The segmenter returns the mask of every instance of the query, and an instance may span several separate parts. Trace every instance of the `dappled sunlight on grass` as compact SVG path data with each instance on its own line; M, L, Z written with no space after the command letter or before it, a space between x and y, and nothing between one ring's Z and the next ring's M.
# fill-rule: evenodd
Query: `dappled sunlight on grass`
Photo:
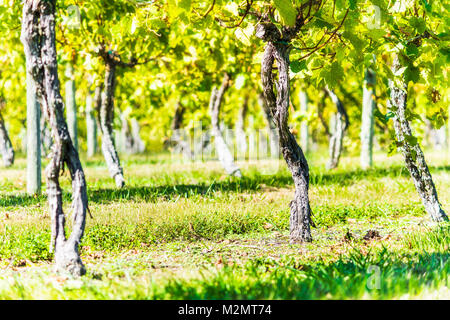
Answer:
M25 185L18 178L24 169L20 158L16 168L8 169L0 179L4 191L0 197L0 298L100 299L259 298L305 299L340 298L402 298L427 297L437 291L441 297L448 294L448 262L449 229L430 223L407 172L396 159L387 167L377 166L367 171L359 169L356 158L345 158L342 168L331 171L323 170L321 159L314 159L311 169L310 200L317 228L313 229L314 243L292 246L288 240L289 218L288 204L293 195L292 179L283 162L275 160L240 162L244 178L238 179L226 176L216 160L203 164L174 162L166 156L155 157L146 155L127 158L124 162L127 187L117 190L99 158L86 162L90 208L93 218L88 217L85 234L81 246L81 255L88 268L88 275L79 281L53 275L51 262L53 257L49 251L50 225L45 194L37 197L24 196ZM430 167L444 208L449 212L450 184L450 165L446 160L433 157ZM381 276L380 289L373 290L367 287L371 274L368 266L377 266ZM70 180L66 175L62 180L65 213L70 214ZM373 239L366 236L370 230L376 235Z

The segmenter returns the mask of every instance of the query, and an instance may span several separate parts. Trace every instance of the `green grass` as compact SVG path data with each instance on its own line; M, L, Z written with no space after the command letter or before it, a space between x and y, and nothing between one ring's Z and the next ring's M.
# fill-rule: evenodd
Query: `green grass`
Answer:
M389 158L377 154L375 168L365 171L359 169L356 158L344 158L339 169L330 172L324 169L325 159L317 156L310 159L311 173L310 199L317 228L313 229L313 243L292 246L288 241L289 219L288 205L293 193L292 180L282 161L262 161L240 162L244 179L226 177L216 161L204 163L183 163L163 155L125 157L124 164L127 187L118 191L99 158L84 162L89 189L88 194L93 219L88 218L80 253L89 273L80 279L72 279L52 274L52 255L49 251L50 225L45 194L32 198L24 194L24 159L19 159L13 167L5 170L0 182L2 193L0 200L0 299L264 299L349 299L449 298L449 256L450 228L448 224L437 226L429 222L407 172L401 165L399 157ZM450 158L431 153L429 163L444 209L450 212ZM66 174L61 180L64 190L65 212L70 213L70 181ZM380 238L363 240L368 230L378 230Z

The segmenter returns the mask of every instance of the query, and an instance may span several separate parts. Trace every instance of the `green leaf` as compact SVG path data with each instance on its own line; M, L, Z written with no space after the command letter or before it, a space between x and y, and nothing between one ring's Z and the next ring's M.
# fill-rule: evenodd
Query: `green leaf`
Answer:
M432 9L430 4L425 0L421 0L421 1L423 4L427 12L431 12L431 8Z
M356 10L357 8L357 4L358 0L349 0L349 6L350 10Z
M415 17L411 17L409 20L409 24L414 28L415 28L418 34L423 34L426 29L426 24L424 19L423 18Z
M382 29L372 28L373 29L369 29L367 33L370 38L375 41L381 38L386 35L386 30Z
M375 108L374 112L374 116L378 119L384 123L387 123L386 116L380 112L381 111L377 108Z
M191 0L179 0L178 2L178 6L186 11L190 11L191 7Z
M415 162L417 158L417 153L415 149L412 149L411 152L411 157L413 160Z
M334 25L330 23L319 14L316 14L315 17L315 21L314 19L313 25L319 28L323 28L332 29L334 28Z
M445 116L445 112L441 107L440 110L431 117L429 117L429 119L434 129L438 129L445 125L446 118Z
M191 0L168 0L168 6L169 10L168 11L170 19L172 20L183 15L183 20L188 21L188 19L186 15L185 14L190 11L191 7Z
M450 48L441 48L439 51L440 54L444 56L445 56L447 62L450 62Z
M361 52L367 45L367 41L364 40L358 37L358 35L347 30L343 32L342 36L346 38L350 41L357 52Z
M411 121L414 120L418 120L423 122L419 114L418 114L414 112L409 109L406 109L405 115L407 120Z
M320 74L321 77L323 77L327 85L332 89L336 86L343 77L344 76L344 72L342 67L339 63L335 62L333 62L330 66L323 68Z
M283 24L289 26L295 26L297 13L291 1L289 0L273 0L274 5L279 13Z
M290 68L293 73L298 73L307 67L306 60L300 60L302 61L295 60L290 63Z
M397 144L394 140L393 143L392 141L388 147L388 156L393 156L394 154L397 150Z
M420 73L420 69L412 65L409 65L405 72L405 79L407 83L410 81L414 82L415 83L419 82L421 78Z
M393 112L389 112L384 116L385 120L385 122L386 124L389 120L390 119L394 117L395 117L395 113Z
M251 40L250 42L251 37L254 32L254 26L252 25L250 25L245 28L246 29L241 28L237 28L235 31L235 35L238 39L240 41L247 46L250 46L251 44Z
M411 43L406 48L406 55L409 57L414 57L419 55L419 52L417 46Z
M407 143L411 146L415 146L417 144L418 140L415 136L411 135L405 135L405 137L404 138Z

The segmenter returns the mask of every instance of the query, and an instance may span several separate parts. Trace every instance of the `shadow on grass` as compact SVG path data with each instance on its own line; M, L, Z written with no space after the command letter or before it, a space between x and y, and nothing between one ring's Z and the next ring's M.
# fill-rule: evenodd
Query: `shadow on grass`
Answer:
M422 253L417 255L404 255L405 262L388 254L372 258L367 256L353 257L349 260L340 260L330 263L321 263L314 265L304 265L298 266L287 263L283 266L270 263L261 263L255 262L247 266L246 270L237 272L233 267L224 268L216 275L192 281L173 279L161 289L166 298L175 299L319 299L359 299L368 294L373 299L388 299L397 298L407 294L413 297L426 289L433 291L442 286L448 285L447 275L450 270L448 261L450 254L446 253ZM271 270L270 275L260 270Z
M290 174L286 171L282 171L274 175L264 175L257 173L253 173L240 179L230 177L221 181L214 181L210 184L206 183L192 184L183 184L152 186L142 186L140 187L128 186L122 189L104 188L100 189L88 190L88 198L91 203L105 203L113 201L127 201L132 200L139 201L154 202L160 200L166 200L175 199L179 197L196 197L194 196L213 197L217 192L226 193L237 193L253 191L258 191L265 187L271 187L276 188L293 186L293 182ZM311 185L333 185L346 186L354 184L365 179L374 179L386 177L410 177L407 169L403 167L398 166L386 168L374 168L367 170L358 169L350 171L344 171L340 169L333 171L320 172L313 168L310 174L310 181ZM46 202L46 195L32 196L24 194L18 195L4 195L0 196L0 207L23 206L28 206ZM446 171L450 171L450 166L429 167L432 172ZM71 195L69 192L63 191L63 201L71 201Z
M395 252L384 246L371 252L356 247L348 254L332 262L320 261L305 263L291 256L283 258L279 261L272 259L261 258L249 262L243 270L233 266L223 268L218 274L191 281L173 279L159 292L164 292L166 298L175 299L321 299L359 299L365 296L375 299L389 299L398 298L407 294L413 297L424 292L429 294L444 286L449 286L450 254L446 248L449 242L447 226L423 233L409 235L405 240L409 247L407 251Z
M345 171L339 168L334 171L317 172L317 171L313 169L310 175L310 183L313 185L328 185L333 184L346 185L351 185L361 180L368 179L375 179L387 177L393 178L398 177L410 177L408 170L402 166L394 166L386 168L382 167L377 167L365 170L360 168L350 171ZM450 165L445 166L439 166L429 167L431 172L450 171Z

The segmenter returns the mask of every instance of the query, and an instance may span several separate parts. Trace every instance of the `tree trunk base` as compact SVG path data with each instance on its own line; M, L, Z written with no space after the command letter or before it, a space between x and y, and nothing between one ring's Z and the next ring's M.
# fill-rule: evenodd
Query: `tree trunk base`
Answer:
M326 169L328 170L332 170L337 168L337 164L335 163L327 163L326 165Z
M238 167L237 169L229 174L232 176L236 176L234 177L242 178L242 174L239 168Z
M124 178L122 174L118 174L114 176L115 182L117 187L119 188L123 188L125 186L125 182Z
M413 136L407 115L407 97L408 85L404 78L401 86L397 86L393 81L389 80L390 94L390 100L388 100L388 110L393 111L395 115L393 118L397 142L401 143L401 151L403 155L406 166L409 172L427 213L431 216L432 220L438 222L449 221L439 202L437 192L430 172L421 148L418 142L410 143L407 138ZM397 54L393 60L392 70L394 74L400 69L401 65Z
M55 252L55 272L62 274L69 274L74 277L78 277L82 276L86 274L86 269L81 260L78 253L75 248L76 247L72 245L68 242L66 242L58 248Z
M448 217L443 210L440 205L438 201L434 201L436 202L432 202L425 204L424 204L426 211L431 215L432 221L439 223L441 222L445 222L449 221Z
M295 199L290 202L290 243L297 243L312 242L312 237L310 227L310 217L305 215L303 217L300 212L306 212L306 210L298 210L298 204Z
M9 154L4 155L3 162L5 168L12 166L14 163L14 152L7 153Z
M115 181L116 187L121 188L125 186L125 181L122 167L120 166L120 162L114 145L108 131L104 131L102 145L102 152L108 168L110 175Z

